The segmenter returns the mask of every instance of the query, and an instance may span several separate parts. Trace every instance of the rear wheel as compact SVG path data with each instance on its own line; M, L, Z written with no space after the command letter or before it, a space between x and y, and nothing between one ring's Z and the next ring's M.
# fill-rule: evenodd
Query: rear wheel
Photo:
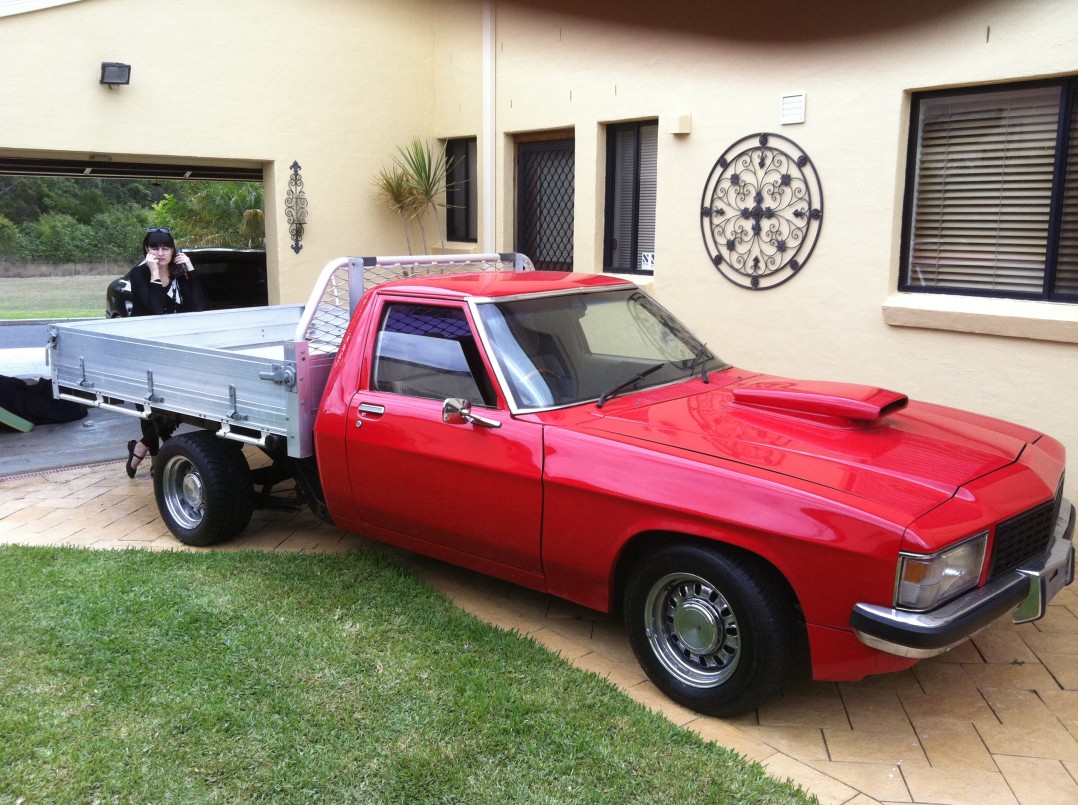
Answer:
M779 691L791 667L797 647L794 613L788 589L775 572L760 561L724 553L711 547L682 545L667 547L636 565L626 589L624 610L631 646L649 678L672 700L699 712L719 716L731 715L749 710Z
M195 546L208 546L236 536L248 525L253 507L253 491L249 467L239 445L225 441L205 430L175 436L163 445L155 462L154 481L155 496L162 517L171 532L184 544Z

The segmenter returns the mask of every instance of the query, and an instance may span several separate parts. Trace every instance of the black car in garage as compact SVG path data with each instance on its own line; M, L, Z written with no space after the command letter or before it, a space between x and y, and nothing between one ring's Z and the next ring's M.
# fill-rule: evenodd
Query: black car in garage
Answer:
M243 307L262 306L268 304L268 293L266 251L258 249L207 248L184 249L200 277L207 303L207 310ZM126 275L111 281L106 290L106 315L110 318L130 316L132 305L130 278Z

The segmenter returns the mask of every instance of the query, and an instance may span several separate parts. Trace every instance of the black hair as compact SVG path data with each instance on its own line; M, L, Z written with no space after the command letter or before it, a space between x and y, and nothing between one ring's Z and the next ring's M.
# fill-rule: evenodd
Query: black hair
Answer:
M142 257L145 258L150 247L166 246L172 248L172 254L169 264L170 267L175 265L175 258L179 251L172 235L168 229L153 227L148 229L143 241L143 252Z

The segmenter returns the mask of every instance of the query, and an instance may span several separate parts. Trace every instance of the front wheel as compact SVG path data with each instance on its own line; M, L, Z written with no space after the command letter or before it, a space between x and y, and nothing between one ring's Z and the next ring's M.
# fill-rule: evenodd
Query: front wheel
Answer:
M790 671L796 650L794 609L786 586L771 568L756 560L722 552L711 547L683 545L667 547L637 563L626 588L624 611L630 642L641 665L653 683L675 702L708 715L725 716L748 711L779 690Z
M226 442L207 431L196 431L171 438L163 445L155 462L154 477L155 497L162 517L171 532L184 544L195 546L211 545L237 535L248 525L253 507L253 490L249 467L241 449L236 444Z

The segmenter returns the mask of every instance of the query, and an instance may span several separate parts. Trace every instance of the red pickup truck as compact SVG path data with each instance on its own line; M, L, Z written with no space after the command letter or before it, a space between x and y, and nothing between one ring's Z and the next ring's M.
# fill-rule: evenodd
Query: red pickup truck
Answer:
M948 649L1004 615L1023 622L1041 617L1050 598L1073 580L1074 507L1063 496L1064 449L1055 439L1025 427L860 385L795 380L756 373L727 364L638 286L609 276L522 271L421 277L379 284L360 297L329 371L313 428L313 457L296 459L296 476L313 508L342 528L600 610L623 612L633 650L651 680L673 700L701 712L725 716L751 708L778 691L798 665L807 664L818 680L852 680L901 669ZM249 481L228 488L225 476L242 471L232 458L225 474L201 461L212 433L178 436L163 447L155 480L163 514L180 538L202 544L201 519L236 505ZM281 457L282 447L269 440L261 447Z

